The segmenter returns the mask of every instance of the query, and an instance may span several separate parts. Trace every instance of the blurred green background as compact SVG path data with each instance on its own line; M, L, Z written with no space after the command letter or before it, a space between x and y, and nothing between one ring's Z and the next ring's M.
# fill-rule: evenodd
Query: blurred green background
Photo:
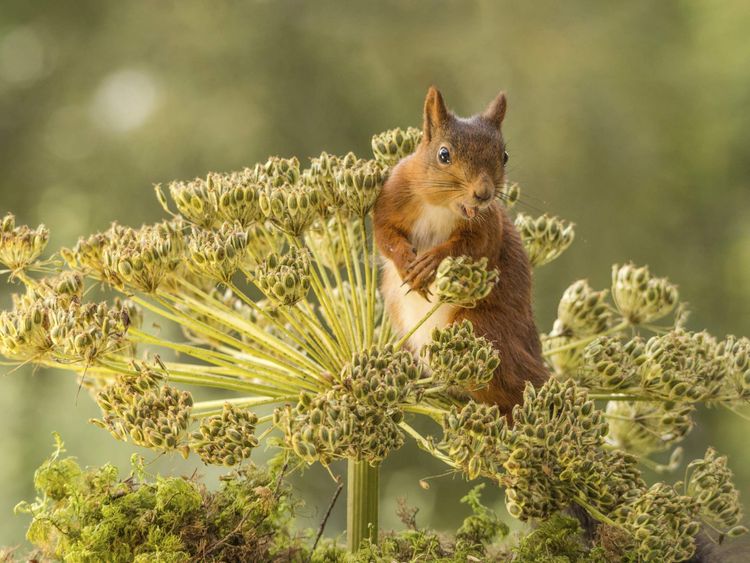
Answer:
M113 219L135 225L161 217L151 184L250 165L270 154L312 156L322 151L368 154L370 135L393 126L419 125L423 97L430 83L440 86L449 105L462 115L479 111L502 88L509 93L509 111L504 127L510 150L510 177L522 184L526 213L554 213L577 223L577 243L558 261L537 271L535 293L540 330L549 330L561 292L574 280L588 277L596 288L608 286L611 263L632 260L679 283L682 295L692 306L691 328L750 336L750 40L750 6L744 1L525 2L408 2L198 1L4 0L0 12L0 212L13 211L20 222L45 223L52 231L51 249L74 243L77 236L106 228ZM15 502L33 497L32 472L51 451L52 430L61 432L69 451L87 465L112 461L126 468L133 449L86 422L98 413L86 392L76 399L76 384L70 374L23 367L0 378L0 545L22 543L26 517L11 515ZM418 522L444 529L456 525L467 511L455 503L470 486L458 479L434 479L430 490L420 490L417 479L442 472L441 465L409 446L384 464L382 525L392 528L397 495L420 508ZM689 455L701 456L709 442L728 455L747 504L750 500L750 423L726 412L705 411L686 444ZM314 468L293 485L308 503L300 512L300 524L317 526L335 487L325 473ZM150 456L152 471L191 472L197 462ZM343 530L343 498L329 523L328 534ZM499 507L503 497L490 486L485 497ZM9 307L11 286L1 286L2 307ZM218 471L201 469L213 481Z

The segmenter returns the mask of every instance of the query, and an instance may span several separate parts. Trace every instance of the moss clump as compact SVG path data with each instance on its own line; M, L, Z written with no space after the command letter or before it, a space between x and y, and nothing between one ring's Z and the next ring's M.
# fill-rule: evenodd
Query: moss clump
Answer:
M212 561L260 561L289 560L299 549L299 541L288 534L293 507L277 471L268 472L253 468L237 471L224 478L218 491L210 492L194 478L158 477L152 481L147 481L138 458L134 458L134 469L129 478L121 480L117 468L109 464L93 469L82 469L74 458L62 458L62 443L58 441L57 451L35 473L35 486L39 495L35 503L20 503L16 510L32 514L33 519L26 536L43 557L73 562L108 561L146 561L171 562L191 560Z

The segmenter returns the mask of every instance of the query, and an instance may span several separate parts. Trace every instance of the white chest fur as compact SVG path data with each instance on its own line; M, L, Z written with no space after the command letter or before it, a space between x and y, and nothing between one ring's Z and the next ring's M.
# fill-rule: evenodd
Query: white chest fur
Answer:
M387 310L396 333L402 335L406 333L421 320L434 305L415 292L409 292L409 286L402 286L403 282L392 260L384 259L382 291ZM456 215L446 208L429 205L425 205L419 218L415 223L410 234L410 240L415 247L418 254L446 241L456 226ZM414 351L418 351L429 341L434 328L442 328L450 323L456 308L449 305L443 305L410 337L409 344ZM434 296L434 282L430 288Z

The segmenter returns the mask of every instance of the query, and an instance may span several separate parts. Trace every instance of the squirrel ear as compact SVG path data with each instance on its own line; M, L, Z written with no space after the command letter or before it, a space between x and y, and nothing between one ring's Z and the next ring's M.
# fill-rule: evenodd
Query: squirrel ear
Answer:
M482 114L483 118L499 129L501 125L505 115L507 107L507 100L505 92L500 92L496 98L491 102Z
M424 114L423 131L425 140L430 141L435 130L443 124L448 119L448 113L441 93L434 86L430 86L424 104Z

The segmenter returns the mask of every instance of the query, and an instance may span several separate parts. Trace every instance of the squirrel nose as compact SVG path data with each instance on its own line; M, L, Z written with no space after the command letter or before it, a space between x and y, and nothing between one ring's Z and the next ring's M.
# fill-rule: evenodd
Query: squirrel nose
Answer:
M492 191L490 190L482 190L480 191L475 191L473 195L475 199L482 203L488 201L492 198Z

